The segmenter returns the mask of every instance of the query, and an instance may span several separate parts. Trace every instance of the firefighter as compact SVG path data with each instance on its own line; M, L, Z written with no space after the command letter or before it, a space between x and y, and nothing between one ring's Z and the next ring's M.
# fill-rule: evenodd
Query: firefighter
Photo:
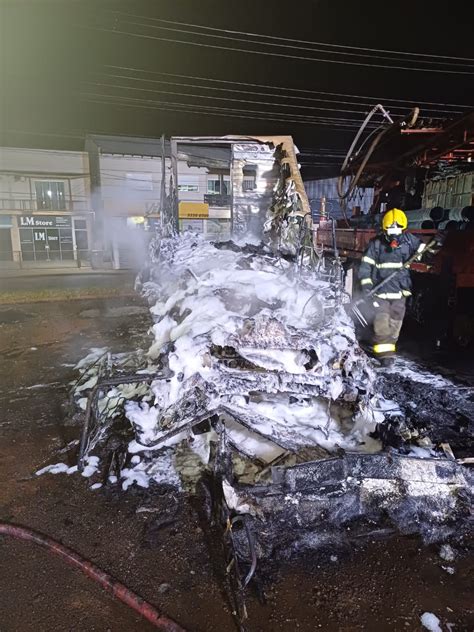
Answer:
M368 293L395 270L402 268L404 263L414 254L423 250L425 246L417 237L412 234L405 232L408 222L407 217L403 211L397 208L393 208L383 215L382 226L382 233L371 240L361 261L359 272L359 279L363 293ZM375 357L379 359L382 366L389 366L393 361L393 357L396 351L396 345L402 326L406 308L406 300L411 294L411 281L409 269L404 269L392 279L380 288L380 292L376 291L372 297L374 311L373 330L373 350Z

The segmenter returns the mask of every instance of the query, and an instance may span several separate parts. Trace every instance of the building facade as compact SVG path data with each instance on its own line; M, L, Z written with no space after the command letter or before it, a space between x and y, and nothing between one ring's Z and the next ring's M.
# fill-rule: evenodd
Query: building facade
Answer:
M145 263L149 242L159 224L163 230L190 230L217 241L251 233L259 236L271 204L282 164L289 168L301 196L307 202L291 137L175 137L170 140L92 135L87 137L84 152L75 152L18 148L0 148L0 267L17 267L91 266L99 268L139 268Z
M90 200L89 172L87 157L83 152L63 152L18 148L0 148L0 265L13 267L57 264L68 265L78 265L89 260L90 238L93 218Z
M100 189L92 187L90 153L3 147L0 151L0 266L6 268L86 267L99 262L97 267L116 268L138 268L144 261L151 230L159 219L161 158L143 155L106 153L100 156L98 179L100 183Z

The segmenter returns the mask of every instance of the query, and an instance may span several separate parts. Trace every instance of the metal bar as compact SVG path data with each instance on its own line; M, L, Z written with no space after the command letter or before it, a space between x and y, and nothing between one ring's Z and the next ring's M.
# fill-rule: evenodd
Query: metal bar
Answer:
M402 129L400 130L401 134L417 134L430 133L430 134L442 132L444 128L421 128L415 129L417 128L413 129Z
M78 471L82 472L84 468L84 454L88 435L93 403L96 397L98 389L98 385L96 384L89 394L85 413L85 418L81 434L78 458Z
M240 580L243 590L245 589L251 580L255 573L257 565L257 556L255 546L255 540L248 524L248 521L244 515L235 515L231 520L231 525L232 527L238 522L243 524L247 537L251 559L251 563L250 568L244 580ZM232 528L231 528L230 532L232 541L233 543Z
M170 230L172 234L170 235L165 234L165 236L169 237L179 232L179 224L178 220L179 216L178 180L178 144L176 139L172 138L170 142L171 154L172 180L172 187L170 191L170 195L172 202L172 206L170 210L170 216L166 222L166 231Z
M165 148L166 141L165 136L166 135L162 134L161 141L161 149L162 153L161 160L161 173L160 206L160 222L163 233L163 217L166 201L166 146Z
M98 381L90 392L88 396L84 422L81 434L78 458L78 471L82 473L84 466L84 459L85 451L89 430L91 418L96 416L93 412L99 390L103 387L110 386L116 386L122 384L127 384L140 383L157 379L166 379L170 376L164 376L155 374L143 375L138 375L126 375L106 380Z
M271 422L271 420L263 416L253 412L249 415L247 415L242 411L226 405L221 405L215 412L222 411L226 413L235 421L256 434L261 436L271 443L273 443L283 449L293 452L297 451L299 445L291 445L280 438L281 437L275 438L274 434L271 438L259 429L253 426L251 420L256 421L260 420L264 426L266 422Z

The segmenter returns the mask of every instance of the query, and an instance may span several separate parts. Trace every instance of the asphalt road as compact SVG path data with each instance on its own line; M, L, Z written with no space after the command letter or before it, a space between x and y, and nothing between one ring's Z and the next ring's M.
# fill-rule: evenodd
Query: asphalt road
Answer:
M85 273L62 274L54 275L50 274L44 275L7 277L8 278L0 278L0 291L23 291L45 289L61 289L104 288L112 288L129 287L133 286L136 274L133 272L126 272L117 274Z
M92 348L106 346L117 352L149 347L149 315L107 317L113 308L136 306L140 299L123 298L27 304L16 308L16 319L0 324L0 456L0 520L31 527L60 541L114 576L192 632L235 632L229 602L223 589L224 563L221 544L209 529L202 501L174 490L132 487L125 494L119 486L90 490L93 481L77 474L34 476L37 469L59 461L74 465L76 453L61 450L79 436L80 426L64 405L68 398L68 386L77 375L72 366ZM421 632L420 615L430 611L440 619L442 630L473 631L472 588L473 559L464 546L458 545L450 574L436 544L424 545L416 537L400 536L381 540L375 531L351 547L337 546L320 534L314 534L324 543L319 554L305 555L288 564L282 551L275 549L275 570L268 575L258 568L258 585L265 590L265 604L258 601L256 589L246 591L249 616L247 630L258 632ZM100 589L83 574L30 543L3 538L0 547L0 632L151 632L156 629ZM106 276L106 282L126 282L122 277ZM100 310L98 318L86 317L93 310Z

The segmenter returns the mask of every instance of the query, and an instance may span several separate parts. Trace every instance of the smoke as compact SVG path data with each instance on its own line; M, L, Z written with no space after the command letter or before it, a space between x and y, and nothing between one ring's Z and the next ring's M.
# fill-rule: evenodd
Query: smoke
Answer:
M103 252L103 260L116 269L130 269L137 271L145 265L149 243L159 222L162 179L161 168L161 159L155 158L148 159L120 156L101 156L101 185L93 192L93 203L96 210L95 239L94 249Z

